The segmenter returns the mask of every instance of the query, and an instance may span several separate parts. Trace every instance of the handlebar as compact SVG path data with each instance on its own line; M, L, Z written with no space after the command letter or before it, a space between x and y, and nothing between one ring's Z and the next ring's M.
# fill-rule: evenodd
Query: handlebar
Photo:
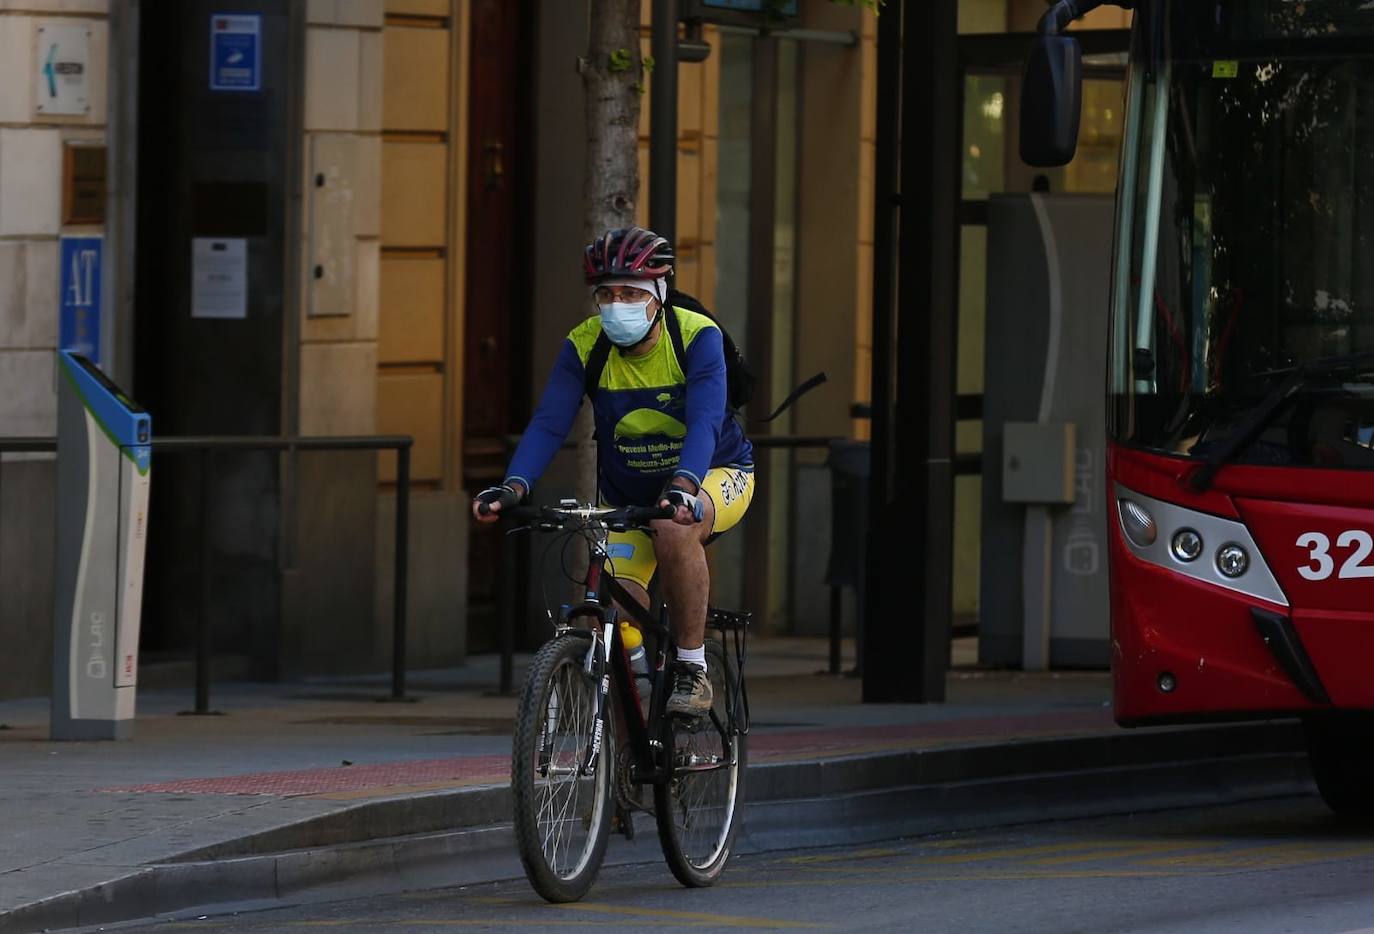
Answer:
M499 513L527 527L545 530L561 530L570 526L583 527L603 527L614 532L646 527L653 521L673 518L675 511L672 507L621 507L617 508L597 506L587 503L577 503L554 506L519 506L509 510L503 510Z

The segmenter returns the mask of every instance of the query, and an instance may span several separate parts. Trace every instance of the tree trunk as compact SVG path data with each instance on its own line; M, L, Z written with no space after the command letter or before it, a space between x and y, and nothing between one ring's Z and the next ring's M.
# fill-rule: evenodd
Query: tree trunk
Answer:
M582 67L587 135L586 168L584 179L584 240L589 242L608 229L634 225L638 186L638 132L643 79L639 32L640 22L640 0L590 0L589 46ZM584 405L574 432L578 445L578 497L589 500L596 492L596 448L593 439L590 405Z

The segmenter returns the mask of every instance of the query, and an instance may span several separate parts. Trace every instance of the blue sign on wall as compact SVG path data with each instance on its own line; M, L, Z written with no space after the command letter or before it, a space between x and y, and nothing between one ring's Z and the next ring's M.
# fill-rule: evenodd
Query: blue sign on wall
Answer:
M88 358L94 363L100 364L102 301L101 296L103 238L99 236L61 237L59 263L60 303L58 349L72 351Z
M210 17L210 91L259 92L261 85L261 16L257 14L215 14Z
M725 9L749 12L762 12L764 8L763 0L702 0L704 6ZM797 0L787 0L779 11L782 15L795 16L798 12L798 5Z

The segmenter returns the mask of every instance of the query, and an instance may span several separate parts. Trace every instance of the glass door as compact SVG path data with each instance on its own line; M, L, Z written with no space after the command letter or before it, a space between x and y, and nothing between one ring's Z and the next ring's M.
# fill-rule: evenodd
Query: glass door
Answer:
M798 40L720 28L719 159L717 173L715 311L761 380L755 408L761 410L763 400L781 400L793 385L797 229L799 56ZM765 630L787 626L793 540L792 507L795 459L791 451L760 448L754 453L758 477L755 498L739 535L726 536L713 547L713 590L722 605L747 605L760 614ZM790 411L766 426L751 424L748 432L757 439L766 433L789 434L793 425Z

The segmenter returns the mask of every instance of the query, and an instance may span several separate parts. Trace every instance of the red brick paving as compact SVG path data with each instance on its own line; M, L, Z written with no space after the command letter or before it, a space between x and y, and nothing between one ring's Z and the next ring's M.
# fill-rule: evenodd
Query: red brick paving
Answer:
M752 733L749 753L754 761L781 758L827 758L874 751L959 744L982 740L1027 738L1110 729L1113 725L1111 711L1105 710L1077 710L1029 715L955 719L937 722L805 731ZM509 780L509 756L490 755L262 773L191 779L105 789L110 792L292 796L348 792L397 786L412 786L452 782L501 784Z
M274 772L182 780L106 789L110 792L292 796L352 791L382 787L483 779L498 783L509 779L510 756L499 755L396 762L374 765L341 766L332 768Z

